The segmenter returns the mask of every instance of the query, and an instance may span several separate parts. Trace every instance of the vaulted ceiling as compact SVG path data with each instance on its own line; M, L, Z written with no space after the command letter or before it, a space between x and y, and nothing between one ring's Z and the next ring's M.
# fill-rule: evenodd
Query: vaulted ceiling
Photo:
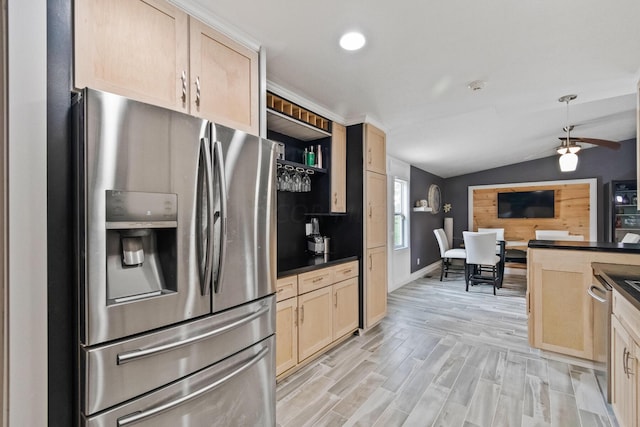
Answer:
M576 136L622 141L636 137L636 87L640 74L640 0L604 2L600 0L470 1L407 0L399 2L376 0L325 0L321 2L280 0L172 0L192 12L205 16L267 50L267 80L332 112L346 124L367 120L386 130L388 154L444 178L552 155L567 119L566 105L558 102L560 96L575 93L579 97L569 105L569 118ZM337 45L342 33L355 29L365 34L368 43L360 51L346 52ZM482 90L471 91L467 84L478 79L487 82Z

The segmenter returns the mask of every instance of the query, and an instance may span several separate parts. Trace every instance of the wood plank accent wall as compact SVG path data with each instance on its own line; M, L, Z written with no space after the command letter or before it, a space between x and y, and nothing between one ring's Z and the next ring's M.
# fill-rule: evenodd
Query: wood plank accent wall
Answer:
M473 228L474 232L478 227L505 228L505 240L520 240L527 241L535 238L535 230L569 230L571 235L583 235L586 241L590 241L590 187L588 183L574 184L508 187L473 189ZM497 193L504 192L537 191L535 190L554 190L555 196L555 218L498 218L497 209Z

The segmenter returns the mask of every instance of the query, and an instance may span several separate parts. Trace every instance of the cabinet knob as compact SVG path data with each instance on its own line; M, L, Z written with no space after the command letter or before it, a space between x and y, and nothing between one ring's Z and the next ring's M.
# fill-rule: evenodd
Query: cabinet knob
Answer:
M201 89L199 75L198 77L197 75L195 84L196 86L196 97L195 102L197 106L200 106L200 102L201 98L200 99L201 93Z

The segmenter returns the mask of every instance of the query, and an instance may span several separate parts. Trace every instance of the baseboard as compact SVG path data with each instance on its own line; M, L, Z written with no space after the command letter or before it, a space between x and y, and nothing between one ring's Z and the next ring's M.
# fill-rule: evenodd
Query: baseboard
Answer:
M427 274L435 271L439 271L441 263L441 261L439 260L411 274L406 278L399 283L392 291L400 288L405 285L423 277Z

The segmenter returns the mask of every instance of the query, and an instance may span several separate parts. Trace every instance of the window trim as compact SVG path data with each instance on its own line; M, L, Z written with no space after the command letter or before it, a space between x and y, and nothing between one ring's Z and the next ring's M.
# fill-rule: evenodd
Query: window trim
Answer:
M394 183L393 195L394 199L393 208L393 251L409 249L409 212L408 191L409 183L406 179L398 177L393 177ZM401 227L402 231L401 245L396 245L396 218L400 216L402 223ZM401 210L396 212L396 184L401 184Z

